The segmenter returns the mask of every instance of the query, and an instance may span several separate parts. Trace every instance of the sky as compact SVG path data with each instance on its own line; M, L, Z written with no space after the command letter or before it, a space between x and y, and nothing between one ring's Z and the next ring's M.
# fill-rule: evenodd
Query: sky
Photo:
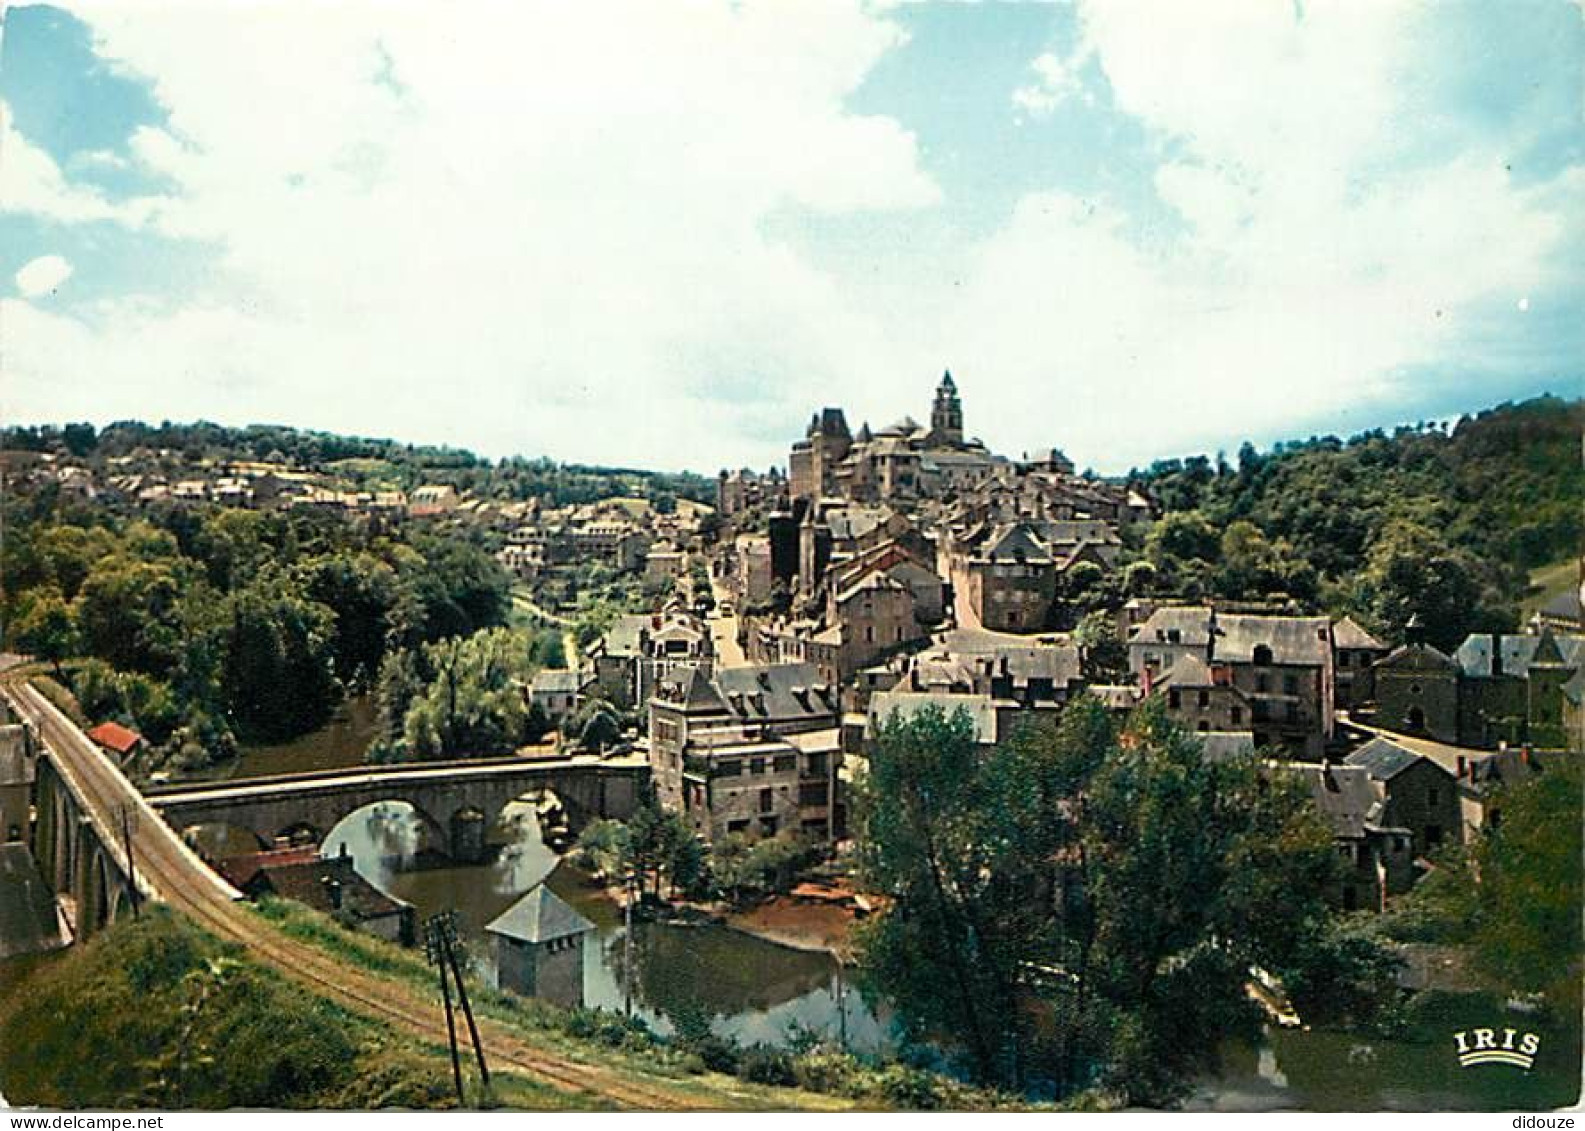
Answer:
M1009 456L1053 446L1105 474L1169 457L1438 418L1538 393L1585 393L1585 12L1578 1L1098 0L1019 5L788 2L468 3L146 0L8 8L0 34L0 414L9 422L180 420L280 424L572 461L703 471L779 463L819 406L842 405L852 426L926 418L935 382L950 367L963 397L966 430Z

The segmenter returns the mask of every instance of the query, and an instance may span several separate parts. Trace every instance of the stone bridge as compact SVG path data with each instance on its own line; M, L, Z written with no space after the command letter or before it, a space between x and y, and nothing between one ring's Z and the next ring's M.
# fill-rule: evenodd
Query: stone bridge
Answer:
M469 862L483 856L483 837L508 804L526 795L549 790L560 800L574 829L596 818L626 819L634 813L649 779L649 766L641 759L603 761L592 756L566 759L508 759L390 765L154 788L145 792L149 802L179 832L205 824L223 824L250 831L263 848L273 845L279 837L302 833L321 843L341 820L362 807L398 800L411 806L426 827L433 844L451 857Z
M125 857L125 843L120 826L121 812L104 812L91 803L86 791L63 774L55 758L46 753L37 760L34 799L35 815L31 848L43 877L53 892L70 897L74 908L73 925L79 937L91 936L130 909L133 892ZM130 826L140 818L134 810L124 816ZM140 884L141 894L147 899L152 893Z

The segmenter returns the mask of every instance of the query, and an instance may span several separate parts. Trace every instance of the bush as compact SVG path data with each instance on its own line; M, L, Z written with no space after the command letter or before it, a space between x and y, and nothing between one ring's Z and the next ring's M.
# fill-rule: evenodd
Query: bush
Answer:
M744 1050L738 1058L737 1073L741 1078L754 1083L776 1086L794 1087L798 1082L792 1057L786 1052L761 1043Z

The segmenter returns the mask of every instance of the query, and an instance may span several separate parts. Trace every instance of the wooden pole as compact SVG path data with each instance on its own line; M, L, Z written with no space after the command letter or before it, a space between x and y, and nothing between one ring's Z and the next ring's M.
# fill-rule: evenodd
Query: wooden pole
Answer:
M448 1029L451 1062L455 1087L460 1107L466 1105L461 1070L455 1020L446 966L443 960L437 967L439 974Z
M480 1036L456 956L453 940L447 936L445 940L445 955L456 983L460 1002L462 1006L475 1052L483 1086L489 1087L489 1073Z

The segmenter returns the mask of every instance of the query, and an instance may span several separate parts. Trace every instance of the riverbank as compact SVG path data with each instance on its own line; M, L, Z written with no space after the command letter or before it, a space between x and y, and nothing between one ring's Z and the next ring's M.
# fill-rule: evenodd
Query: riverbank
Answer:
M733 929L791 949L827 953L845 965L853 965L852 930L857 917L853 908L839 904L806 902L789 896L776 896L752 908L726 913L723 923Z

